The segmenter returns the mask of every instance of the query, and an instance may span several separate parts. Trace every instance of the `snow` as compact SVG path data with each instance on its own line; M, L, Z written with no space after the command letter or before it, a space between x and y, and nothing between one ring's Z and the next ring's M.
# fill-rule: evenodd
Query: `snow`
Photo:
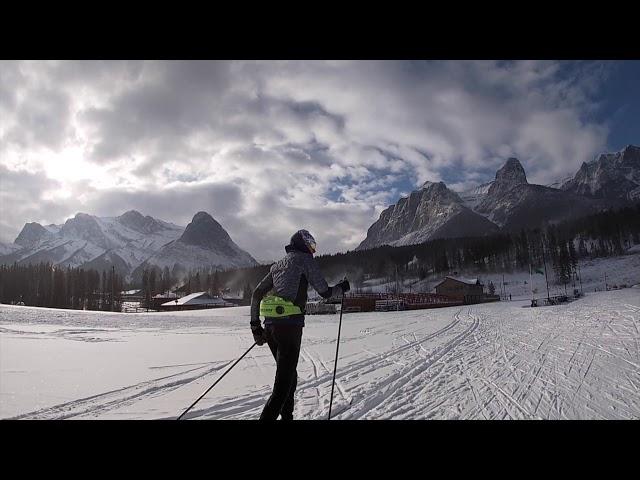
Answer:
M233 254L217 252L212 250L195 245L191 245L180 242L173 242L155 253L145 260L150 264L152 264L161 268L167 267L171 269L175 268L176 264L182 265L185 270L191 269L195 270L204 267L202 265L213 266L220 268L240 268L249 266L254 264L248 253L243 251L238 246L229 245L230 249L233 250Z
M475 207L480 204L486 196L490 187L493 183L493 180L470 189L463 191L457 191L457 192L463 201L464 205L473 210L475 210Z
M550 188L562 189L562 186L574 178L574 175L568 175L554 182L546 184L544 185Z
M178 299L172 300L162 304L162 306L170 306L193 305L207 305L230 306L234 305L219 298L210 296L208 293L203 291L204 292L197 292L183 297Z
M626 252L629 254L636 253L640 253L640 244L637 244L627 249Z
M457 281L461 283L464 283L470 285L475 285L479 282L477 278L467 278L459 277L449 276L446 278L449 278Z
M547 295L544 275L533 273L530 279L528 268L526 271L504 272L461 271L456 273L451 272L428 276L423 281L416 278L405 278L402 282L402 291L409 292L409 285L413 292L425 291L433 292L435 286L447 276L463 276L477 278L485 287L485 292L490 281L496 286L496 294L500 294L501 284L504 278L506 295L512 294L512 299L531 299L531 279L533 283L533 291L535 298L541 298ZM624 285L630 286L640 282L640 250L632 247L624 255L616 257L599 258L591 260L581 260L580 265L580 272L582 276L582 287L584 291L592 292L605 289L605 272L607 276L607 283L609 287ZM395 291L395 280L392 274L389 282L382 278L372 278L362 282L362 292L380 292ZM553 270L551 264L547 261L547 273L549 280L549 295L565 294L564 285L555 283ZM573 288L573 282L567 285L567 293L571 293ZM575 287L580 289L580 283L576 279Z
M569 304L551 307L529 308L527 300L414 311L353 313L344 315L332 415L334 419L640 419L640 296L636 287L612 291L588 292L585 297ZM0 418L93 419L175 419L218 378L253 342L249 327L249 307L163 313L121 314L0 305ZM267 346L256 347L185 416L192 419L256 419L270 393L276 366ZM298 367L295 418L322 419L327 417L339 315L307 316ZM617 283L616 268L609 272Z
M166 228L153 233L142 233L134 230L120 223L117 217L98 217L79 214L66 229L67 224L61 225L49 225L45 227L51 234L45 237L34 245L28 248L11 250L19 255L19 259L24 259L39 252L48 252L53 263L77 267L98 257L108 251L119 256L133 269L153 255L164 245L177 239L182 233L185 228L166 222L159 222ZM4 249L0 248L0 254L12 253ZM98 230L91 230L93 220Z
M20 249L22 247L19 245L14 244L16 243L6 243L0 242L0 255L7 255L16 251Z

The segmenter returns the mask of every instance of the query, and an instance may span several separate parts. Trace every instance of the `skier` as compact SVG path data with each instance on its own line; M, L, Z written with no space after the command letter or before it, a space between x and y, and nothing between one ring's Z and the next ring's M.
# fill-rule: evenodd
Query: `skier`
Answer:
M347 278L330 288L312 257L316 250L316 243L314 237L305 229L297 231L291 238L290 244L285 246L286 256L271 266L270 271L259 283L252 294L250 324L254 339L258 345L268 344L277 365L273 390L260 416L260 420L276 420L280 414L282 420L293 420L294 396L297 384L297 366L301 342L308 288L309 284L325 299L351 290ZM265 316L264 329L261 325L260 316ZM269 292L275 294L266 297Z

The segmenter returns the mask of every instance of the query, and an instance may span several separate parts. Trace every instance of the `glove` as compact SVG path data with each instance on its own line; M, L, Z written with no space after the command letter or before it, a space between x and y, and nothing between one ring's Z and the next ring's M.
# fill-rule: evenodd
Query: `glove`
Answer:
M345 277L342 282L338 283L336 286L340 287L342 291L342 293L345 293L349 291L350 289L350 285L347 279Z
M255 325L257 326L252 326L251 329L253 335L254 341L258 344L256 345L260 346L267 342L266 341L265 332L263 328L259 325Z

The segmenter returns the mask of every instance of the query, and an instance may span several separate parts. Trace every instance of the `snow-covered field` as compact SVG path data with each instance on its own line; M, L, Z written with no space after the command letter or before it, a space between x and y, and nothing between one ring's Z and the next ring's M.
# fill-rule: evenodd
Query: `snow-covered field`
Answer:
M527 300L407 312L348 314L344 316L332 417L344 419L640 419L640 287L606 292L591 292L574 303L555 307L526 308ZM247 307L172 313L113 314L0 305L0 418L47 419L174 419L212 384L227 367L252 344ZM276 366L266 345L254 348L185 418L200 419L256 419L270 392ZM298 370L295 417L301 419L323 419L327 416L335 350L338 315L307 316Z
M640 250L636 249L637 245L628 250L626 255L585 260L580 261L580 273L582 277L582 289L586 292L605 290L605 280L609 289L615 286L625 285L629 286L640 283ZM518 271L502 273L485 273L474 271L462 271L451 275L469 278L479 278L482 284L487 285L492 281L496 289L495 294L512 294L512 299L531 299L531 290L536 298L546 297L547 293L544 275L534 273L530 278L529 271ZM444 273L421 281L417 279L405 279L403 288L403 292L409 292L409 285L413 286L411 291L431 291L443 279ZM395 280L387 283L382 279L365 280L363 291L383 292L395 289ZM549 294L553 296L565 293L564 285L556 284L551 264L547 264L547 273L549 281ZM571 294L575 284L575 288L580 289L580 282L576 280L567 285L567 293ZM501 293L501 284L504 278L504 291Z

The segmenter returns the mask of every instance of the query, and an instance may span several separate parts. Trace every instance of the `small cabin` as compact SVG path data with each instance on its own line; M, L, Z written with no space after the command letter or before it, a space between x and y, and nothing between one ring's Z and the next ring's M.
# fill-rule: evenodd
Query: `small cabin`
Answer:
M446 296L456 300L461 300L465 303L475 303L483 301L484 297L483 286L477 278L469 279L468 278L454 277L447 276L446 278L434 287L437 294Z

